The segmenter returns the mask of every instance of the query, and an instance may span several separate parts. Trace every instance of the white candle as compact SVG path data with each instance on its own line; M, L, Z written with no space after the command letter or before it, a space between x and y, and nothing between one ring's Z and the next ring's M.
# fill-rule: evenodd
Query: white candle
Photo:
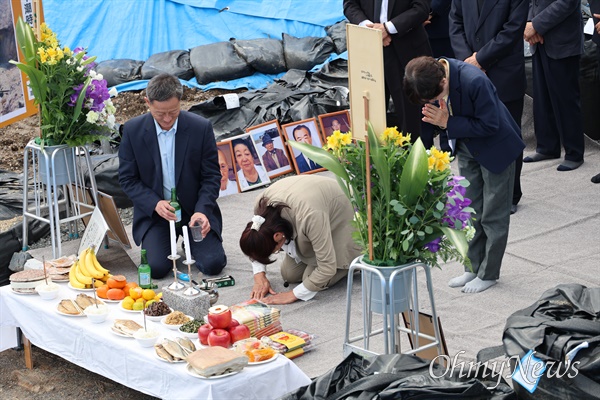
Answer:
M186 260L189 264L192 261L191 254L189 237L188 232L188 227L185 225L182 227L184 240L185 248Z
M175 221L171 220L169 221L170 229L170 238L171 250L171 254L174 258L177 255L176 244L177 239L176 234L175 225Z

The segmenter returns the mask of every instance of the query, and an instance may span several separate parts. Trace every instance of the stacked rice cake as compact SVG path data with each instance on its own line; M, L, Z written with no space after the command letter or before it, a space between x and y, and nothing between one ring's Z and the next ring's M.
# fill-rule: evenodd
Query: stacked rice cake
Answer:
M45 281L44 278L44 270L23 270L13 274L9 277L11 289L15 292L23 294L34 294L36 286Z

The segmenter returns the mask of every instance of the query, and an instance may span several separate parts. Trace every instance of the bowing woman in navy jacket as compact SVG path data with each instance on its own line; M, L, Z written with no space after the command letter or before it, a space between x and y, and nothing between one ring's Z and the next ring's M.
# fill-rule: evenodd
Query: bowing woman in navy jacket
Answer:
M495 87L486 75L477 67L458 60L442 58L438 60L431 57L418 57L407 64L404 80L405 93L413 102L423 104L423 131L432 131L434 127L447 132L458 158L460 174L470 181L466 196L472 200L471 206L475 209L475 235L469 245L468 256L472 263L472 270L466 267L464 274L449 281L450 287L462 287L462 291L468 293L480 292L496 284L507 242L513 188L515 161L521 154L525 146L520 136L520 129L498 96Z

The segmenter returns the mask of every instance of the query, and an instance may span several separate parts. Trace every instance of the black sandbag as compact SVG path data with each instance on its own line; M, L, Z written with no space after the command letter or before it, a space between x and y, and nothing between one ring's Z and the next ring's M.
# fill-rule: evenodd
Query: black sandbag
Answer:
M190 60L190 52L186 50L172 50L151 55L143 65L141 69L142 79L150 79L153 77L162 73L167 73L175 76L183 80L189 80L193 78L194 74Z
M562 362L561 371L566 373L560 377L557 373L550 377L544 372L534 392L530 393L517 383L513 386L520 399L565 400L580 400L597 398L600 393L600 287L589 288L578 284L562 284L544 292L538 301L531 306L513 313L507 320L503 336L504 349L508 356L521 358L531 350L536 352L535 356L543 361L554 363L553 371L557 372L557 366ZM589 342L589 347L579 350L573 361L579 363L576 367L578 374L572 367L566 368L564 362L566 353L585 341Z
M13 272L8 268L13 255L13 254L22 250L23 223L21 223L12 227L10 230L0 233L0 257L0 287L9 284L9 277ZM48 235L50 231L49 225L38 220L29 219L28 224L28 242L33 243L43 237Z
M299 38L282 33L285 60L287 69L311 70L316 65L325 62L334 50L334 45L333 41L329 36L321 37L307 37Z
M581 103L583 124L583 128L586 135L595 140L600 140L600 103L600 65L598 64L597 45L591 40L584 41L585 49L580 61L580 76L579 81L581 93Z
M283 45L281 40L265 38L264 39L242 40L232 39L232 43L237 54L242 58L254 69L259 72L266 74L277 74L286 71L286 66L283 51Z
M346 26L348 22L347 20L342 20L332 25L325 27L326 34L333 40L335 51L338 54L345 52L347 50L346 39Z
M345 399L440 399L447 398L479 400L483 399L504 400L516 399L515 393L502 378L499 382L492 379L488 380L478 375L484 371L469 371L469 375L460 377L451 375L445 368L418 357L402 354L381 355L367 358L352 353L334 368L323 375L313 379L311 383L280 398L284 400L326 399L330 400Z
M107 81L107 86L110 87L123 83L141 79L141 69L144 62L130 59L115 59L113 60L108 60L100 62L95 68L95 72L102 74L104 79Z
M218 43L209 44L195 47L190 50L190 59L198 84L206 84L219 81L226 81L248 76L253 74L253 68L236 52L232 43L228 42L216 42Z

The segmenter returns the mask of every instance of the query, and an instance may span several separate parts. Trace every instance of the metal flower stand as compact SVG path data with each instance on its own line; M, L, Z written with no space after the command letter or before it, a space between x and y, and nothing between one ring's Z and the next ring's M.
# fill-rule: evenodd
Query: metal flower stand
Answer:
M430 267L422 263L413 263L391 268L391 274L384 274L381 269L364 264L361 255L353 261L349 269L348 277L346 314L346 324L344 340L344 357L353 352L366 356L376 355L381 353L374 350L375 341L371 339L381 335L383 339L383 354L400 353L400 332L408 333L413 349L401 353L408 354L414 354L427 349L437 347L438 354L443 354L442 344L432 288ZM417 272L420 267L425 273L426 281L432 313L435 336L428 335L420 331L419 320L419 301L417 279ZM362 335L350 338L350 325L352 313L352 290L355 271L360 271L361 278L362 306ZM382 314L382 327L373 331L373 313ZM399 325L400 317L404 311L408 316L408 328ZM382 346L378 343L377 351ZM375 298L382 294L380 299Z
M84 146L75 147L61 146L47 146L43 149L32 140L27 145L24 152L23 187L23 251L28 250L28 238L27 219L35 219L49 224L52 244L53 258L61 257L61 224L67 223L70 237L79 237L77 220L91 217L97 203L97 188L89 153ZM86 188L84 173L87 169L91 189ZM30 205L30 194L33 201Z

